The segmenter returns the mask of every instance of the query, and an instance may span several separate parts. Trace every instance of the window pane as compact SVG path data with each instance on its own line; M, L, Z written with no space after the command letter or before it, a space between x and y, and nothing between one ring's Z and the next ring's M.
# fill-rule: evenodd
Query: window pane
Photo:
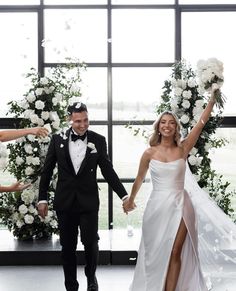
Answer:
M223 181L226 182L226 181L230 183L229 187L226 189L231 190L236 190L236 154L235 156L236 148L236 128L218 128L216 132L216 136L221 138L225 138L228 142L228 144L218 149L214 149L210 151L210 157L212 160L212 169L215 169L217 174L222 174L223 176ZM236 197L233 198L232 204L236 212Z
M147 135L150 135L152 131L152 126L134 126L132 130L127 128L124 126L113 126L113 161L114 167L118 174L119 178L135 178L137 174L139 163L141 156L148 146L148 140L142 136L141 131L145 130ZM134 137L134 130L140 127L140 134Z
M0 0L0 5L31 5L40 4L40 0L19 0L21 1L17 0Z
M135 201L137 208L133 211L131 212L127 215L123 213L123 211L122 206L121 208L122 203L119 197L115 194L114 193L113 206L113 219L114 217L113 225L114 229L123 229L128 227L129 224L132 228L141 228L142 222L142 217L143 213L148 197L151 192L151 185L150 181L142 184ZM131 191L132 183L128 184L124 184L125 187L128 193L132 192Z
M107 68L94 68L88 67L85 72L81 73L82 83L82 98L88 106L89 114L91 120L107 120Z
M236 0L179 0L179 3L182 4L236 4Z
M1 82L0 91L0 98L1 102L0 113L0 117L5 117L6 113L8 110L7 103L12 100L20 100L25 92L26 82L24 74L28 73L29 69L32 67L37 67L37 13L0 13L0 27L6 29L1 29L0 34L1 41L0 68L0 78Z
M141 4L145 5L152 4L174 4L175 0L112 0L112 4L122 4L126 5L133 4Z
M182 57L187 60L195 67L198 60L201 59L206 59L214 57L220 60L224 63L224 73L225 81L221 91L227 96L227 101L225 105L224 114L227 115L236 115L236 99L234 95L235 87L234 89L235 77L234 70L236 66L235 52L236 50L236 39L230 34L224 33L227 31L232 31L232 28L236 26L236 12L206 12L202 13L198 12L190 13L183 13L182 18ZM209 23L212 23L210 31L206 28L209 27ZM215 29L212 29L213 25Z
M107 14L106 10L99 9L97 10L83 10L74 9L64 10L58 9L60 10L45 10L45 38L44 42L45 50L45 62L64 62L66 58L77 58L85 62L105 62L107 54Z
M99 190L100 208L99 209L99 229L108 229L108 187L107 183L100 183L98 184Z
M112 34L113 56L113 62L174 62L174 10L160 10L156 9L132 10L118 10L113 10L112 17L113 21Z
M107 0L44 0L44 3L47 4L57 5L60 4L68 5L73 4L87 4L85 5L94 4L107 4Z
M170 68L113 68L113 118L118 120L131 119L143 119L150 120L155 119L156 114L154 112L156 106L160 101L161 89L164 85L164 81L169 77L170 72Z

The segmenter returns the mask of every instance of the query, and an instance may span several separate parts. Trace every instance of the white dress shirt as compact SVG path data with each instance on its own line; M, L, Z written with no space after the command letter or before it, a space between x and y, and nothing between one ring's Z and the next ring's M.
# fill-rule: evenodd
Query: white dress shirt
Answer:
M87 146L87 136L83 141L79 139L75 141L72 141L70 135L69 146L69 152L74 169L76 174L77 174L79 170L83 160L85 157ZM76 134L75 131L74 134Z
M71 139L71 135L70 133L69 140L69 152L72 163L76 174L77 174L79 170L86 153L87 147L87 136L83 141L80 139L73 141ZM47 200L42 200L38 202L38 204L45 203L47 203ZM75 135L77 135L73 130L72 130Z

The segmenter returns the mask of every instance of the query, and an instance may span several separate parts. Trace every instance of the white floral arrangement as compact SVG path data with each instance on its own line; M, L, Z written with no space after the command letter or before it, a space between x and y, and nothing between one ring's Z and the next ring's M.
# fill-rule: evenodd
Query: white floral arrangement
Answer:
M205 77L203 78L194 71L189 64L187 65L185 59L174 64L172 68L172 72L169 79L165 81L161 98L161 102L157 107L157 113L160 114L164 111L167 110L174 112L180 121L182 129L182 136L184 138L199 119L208 102L204 95L205 89L200 86L198 82L199 78L205 81ZM188 156L188 162L191 170L199 184L203 188L207 188L210 196L214 198L219 206L223 209L226 214L231 215L232 210L231 199L235 192L227 192L227 188L230 183L221 181L222 176L219 177L211 167L211 161L209 157L209 150L213 148L218 148L224 146L227 141L223 139L217 138L214 135L222 120L222 111L224 103L221 104L205 125L199 138L196 144ZM215 75L217 72L218 80L214 79L214 81L222 82L222 63L217 63L219 66L219 71L214 69ZM218 180L218 184L215 183L216 175ZM219 194L216 200L215 193Z
M206 92L210 92L212 88L212 86L214 86L219 89L215 91L215 93L217 105L221 108L224 108L225 98L224 96L220 90L224 82L223 69L224 71L223 63L217 59L215 58L210 58L206 60L199 60L197 63L197 70L198 84L200 89L203 93Z
M38 138L32 135L21 138L12 143L8 143L9 154L8 171L17 179L31 184L30 188L26 189L22 192L8 193L2 193L0 200L0 217L2 221L13 233L15 237L23 240L37 238L49 237L54 233L58 233L57 219L52 205L55 189L55 182L57 178L57 171L54 172L53 180L50 185L49 190L49 199L48 203L49 209L47 217L43 219L39 216L37 211L38 187L40 174L47 152L51 136L51 134L47 137L43 138ZM30 79L30 87L21 101L13 101L9 103L10 107L9 112L22 119L20 125L21 128L27 127L42 126L46 127L50 133L57 133L65 132L65 129L68 125L66 120L67 114L67 106L72 101L80 99L81 95L80 88L81 77L80 76L80 71L85 69L85 64L81 63L69 63L65 66L58 66L48 71L45 77L41 77L34 68L26 77Z
M8 154L7 153L7 149L5 145L1 142L0 143L0 170L4 170L6 168L7 162L7 158Z

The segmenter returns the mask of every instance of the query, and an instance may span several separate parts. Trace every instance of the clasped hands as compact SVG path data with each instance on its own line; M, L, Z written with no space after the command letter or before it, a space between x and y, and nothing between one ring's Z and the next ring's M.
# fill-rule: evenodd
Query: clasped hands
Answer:
M123 202L122 206L123 208L124 213L128 214L128 212L133 211L136 207L136 205L133 200L129 197L127 197Z

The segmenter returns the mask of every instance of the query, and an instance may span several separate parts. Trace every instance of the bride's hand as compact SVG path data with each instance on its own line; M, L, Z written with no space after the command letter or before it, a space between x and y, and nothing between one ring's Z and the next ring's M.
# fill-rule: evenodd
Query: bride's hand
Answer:
M123 205L123 209L126 214L131 211L135 209L136 207L136 203L135 205L134 201L131 200L130 197L126 197L128 198L124 200Z
M216 91L220 90L220 87L217 83L213 83L211 89L211 94L210 101L214 102L215 104L216 100Z

